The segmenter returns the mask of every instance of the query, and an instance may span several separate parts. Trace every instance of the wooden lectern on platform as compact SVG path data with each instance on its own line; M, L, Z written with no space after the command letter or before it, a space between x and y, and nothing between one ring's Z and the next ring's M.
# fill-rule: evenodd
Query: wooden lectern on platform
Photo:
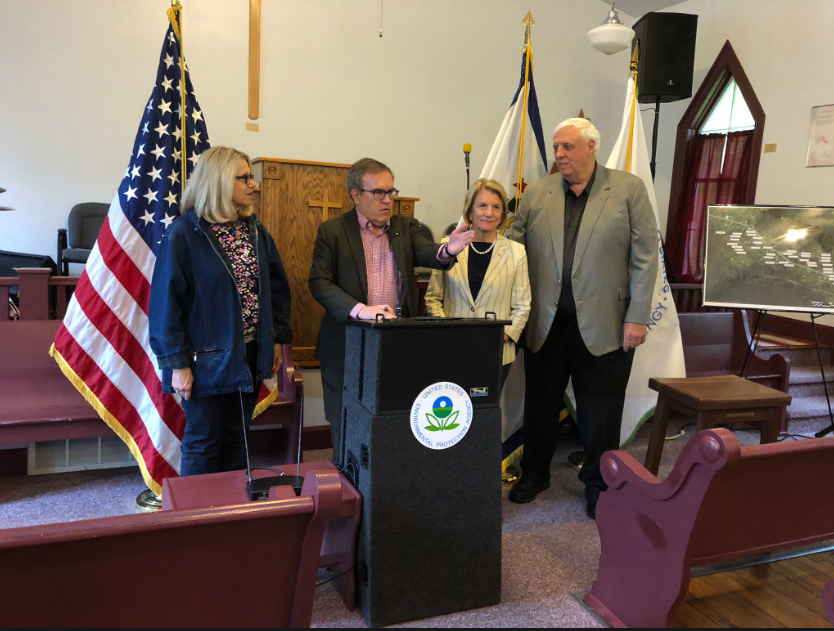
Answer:
M260 185L256 192L255 206L260 220L270 232L275 240L289 279L292 298L293 360L297 367L317 367L318 363L314 358L315 346L323 310L311 296L308 286L308 279L318 225L352 209L354 205L348 193L345 180L350 164L304 161L259 157L252 162L252 170ZM394 214L413 216L417 198L399 197L394 204Z

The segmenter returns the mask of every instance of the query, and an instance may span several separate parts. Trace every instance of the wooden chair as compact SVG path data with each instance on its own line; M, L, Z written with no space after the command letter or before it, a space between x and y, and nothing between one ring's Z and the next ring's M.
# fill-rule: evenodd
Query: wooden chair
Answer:
M340 513L342 494L338 471L324 471L309 473L299 497L218 508L167 511L66 523L0 530L0 605L4 627L27 627L310 627L319 558L325 526Z
M680 313L679 317L687 377L699 377L731 374L740 375L746 356L745 377L781 391L787 392L790 369L789 363L783 356L778 354L766 359L752 352L747 357L747 351L752 335L750 323L745 312L739 310L732 312L714 312Z
M649 387L659 393L644 467L651 473L657 475L665 439L668 420L674 413L695 417L698 431L713 428L724 424L739 423L754 424L760 427L762 444L777 442L782 415L792 399L790 395L734 375L722 375L712 377L649 379Z
M741 447L732 432L722 428L699 432L688 442L667 480L659 481L626 452L617 450L604 453L601 465L603 477L609 488L600 496L596 521L602 544L597 578L584 600L609 626L664 627L675 625L675 610L687 593L692 568L817 543L834 538L834 506L830 484L834 477L834 437Z

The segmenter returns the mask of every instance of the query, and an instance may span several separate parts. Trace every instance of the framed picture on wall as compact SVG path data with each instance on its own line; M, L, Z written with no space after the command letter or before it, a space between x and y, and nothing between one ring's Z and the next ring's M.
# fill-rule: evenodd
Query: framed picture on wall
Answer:
M811 111L809 142L806 163L806 167L834 166L834 104L813 107Z

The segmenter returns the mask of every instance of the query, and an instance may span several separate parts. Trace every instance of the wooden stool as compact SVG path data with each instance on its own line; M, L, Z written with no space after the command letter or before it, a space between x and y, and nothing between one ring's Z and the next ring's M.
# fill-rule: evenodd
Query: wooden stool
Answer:
M777 441L783 408L790 404L792 396L783 392L764 386L734 375L724 375L711 377L650 379L649 387L659 393L645 464L645 468L653 474L657 474L664 444L669 416L676 412L697 417L697 431L713 428L720 425L734 423L760 423L761 443L772 443Z

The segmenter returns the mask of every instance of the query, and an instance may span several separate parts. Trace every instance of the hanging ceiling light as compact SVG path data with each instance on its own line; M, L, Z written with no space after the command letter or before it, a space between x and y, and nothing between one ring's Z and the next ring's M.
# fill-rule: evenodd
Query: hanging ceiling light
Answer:
M591 45L594 49L609 55L619 52L628 48L635 34L634 30L624 25L619 18L618 13L612 4L611 10L602 25L592 29L587 34Z

